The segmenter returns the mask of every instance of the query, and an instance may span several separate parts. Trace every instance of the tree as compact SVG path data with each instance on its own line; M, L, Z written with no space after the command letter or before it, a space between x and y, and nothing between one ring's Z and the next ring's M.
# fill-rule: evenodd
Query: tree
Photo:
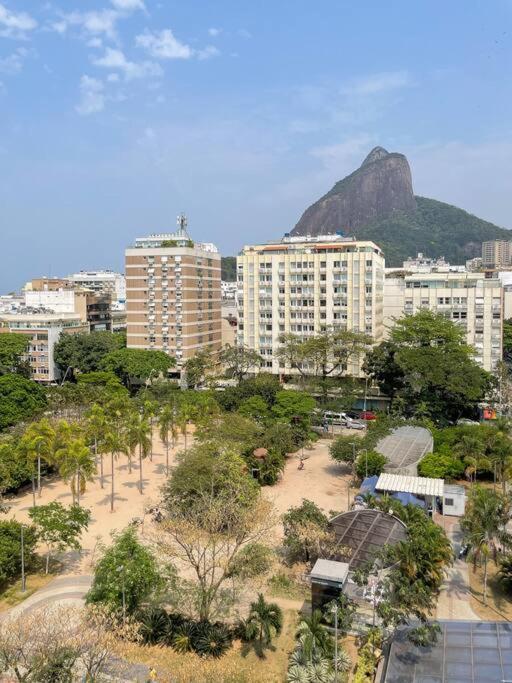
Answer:
M165 557L176 558L193 573L194 579L190 586L193 597L193 604L200 620L208 620L226 605L227 595L223 585L229 580L232 587L236 580L240 586L246 566L252 565L252 558L244 549L251 545L263 543L275 524L270 503L259 496L257 483L247 475L244 461L234 453L212 453L202 446L190 452L177 467L164 492L165 519L160 525L155 540Z
M476 482L477 474L478 470L483 468L487 469L489 465L489 460L484 457L484 449L482 441L475 435L463 435L460 441L455 448L455 452L463 461L466 465L466 472L473 482Z
M21 571L21 530L22 524L15 520L0 520L0 583L4 583L18 576ZM33 526L24 525L24 556L26 568L31 565L35 557L34 553L37 541L37 537Z
M62 447L57 450L56 455L56 461L58 464L59 472L65 481L70 481L74 505L76 499L77 505L80 506L80 495L85 492L87 482L92 480L96 470L94 458L82 437L70 440Z
M326 380L330 375L341 375L347 368L349 362L356 360L363 354L371 343L371 338L364 334L347 330L328 329L320 334L305 339L301 337L290 333L281 335L279 348L276 355L285 364L299 371L302 376L320 376L325 393L327 389Z
M126 614L132 614L153 595L163 588L164 582L155 557L151 551L140 543L133 528L129 527L119 534L113 534L113 544L106 549L95 568L92 586L86 597L86 603L100 603L117 610L124 606Z
M315 609L310 617L303 617L299 625L296 636L299 641L301 649L306 659L311 662L318 656L328 658L332 656L334 649L334 644L333 639L329 632L323 623L323 617L320 610Z
M123 348L106 354L101 361L100 365L100 369L112 372L117 375L124 385L130 389L136 384L141 384L149 380L152 375L158 376L160 374L167 376L168 370L175 365L175 360L162 351L154 350L147 350L127 348Z
M30 462L31 459L37 466L37 488L38 496L41 497L41 464L44 459L48 464L52 461L54 450L55 432L48 419L42 419L38 422L35 422L29 425L25 431L20 441L20 448Z
M185 402L186 403L181 404L178 411L177 419L177 423L182 434L184 438L184 450L187 454L187 429L189 421L193 420L197 413L195 406L193 404Z
M492 552L496 556L499 548L509 548L512 544L512 537L506 529L507 524L510 518L510 500L498 493L476 485L470 490L465 514L461 520L461 527L464 539L470 548L468 557L472 559L475 566L478 560L483 560L484 567L483 592L483 602L487 605L488 560Z
M358 444L354 438L347 436L339 436L330 445L329 450L331 458L337 462L347 463L353 470L356 460L358 451L357 446Z
M506 484L512 473L512 440L509 435L509 430L496 428L487 441L487 449L486 449L489 466L494 466L498 480L501 481L503 495L506 495Z
M87 413L86 420L86 435L93 445L96 465L99 457L100 469L100 487L104 488L103 452L105 445L105 440L108 424L106 412L102 406L94 404Z
M7 374L0 377L0 431L4 430L8 427L14 425L32 418L37 414L43 411L46 405L46 398L43 389L35 382L16 374Z
M466 344L464 330L441 314L423 308L415 315L407 316L395 322L390 340L374 348L367 356L366 371L395 401L400 400L407 414L413 416L418 408L428 406L432 419L442 422L455 421L463 414L473 414L477 403L483 399L491 385L491 377L474 362L472 349Z
M101 369L102 360L107 354L126 347L126 335L122 333L115 333L100 331L96 331L86 334L62 335L54 348L54 361L64 374L70 367L74 372L85 373L94 373Z
M384 469L387 462L387 458L376 451L371 451L363 452L359 454L355 463L355 471L358 477L362 478L369 476L380 475Z
M273 638L281 632L283 623L283 614L281 609L276 603L267 603L264 598L263 594L259 593L257 601L251 603L249 614L246 624L246 635L249 639L258 641L260 653L262 653L264 647L270 644Z
M24 334L10 333L0 333L0 375L10 374L13 373L22 375L27 378L30 378L30 366L27 361L23 358L29 346L29 336Z
M133 430L132 434L134 441L138 448L139 464L139 489L141 496L143 492L143 478L142 465L143 459L147 458L151 450L152 445L151 432L151 427L148 421L141 415L135 413L133 424Z
M444 479L458 479L464 474L464 466L459 458L451 454L450 449L443 448L424 456L418 464L418 474L423 477L439 478Z
M289 390L284 390L277 393L275 402L272 408L273 415L278 419L289 423L296 426L297 429L304 434L308 433L311 422L311 416L316 405L315 399L307 393Z
M128 452L129 447L126 439L126 435L114 425L110 423L105 434L104 441L106 450L110 453L111 459L111 512L114 512L115 488L115 462L118 458L119 454Z
M234 346L227 344L221 352L219 358L220 362L226 369L227 374L237 379L239 384L247 374L252 370L259 368L262 362L261 356L255 351L245 346L240 345Z
M186 375L187 385L190 388L194 388L203 381L205 375L215 367L215 361L210 350L208 349L196 351L195 355L190 358L186 361L184 366Z
M314 562L321 554L328 555L335 542L334 534L329 528L329 519L316 504L304 498L300 506L290 508L283 516L284 540L284 546L288 554L289 562Z
M8 491L16 491L22 486L30 482L34 471L34 464L20 448L19 437L10 434L8 435L3 435L0 440L0 500L4 493Z
M270 412L266 402L261 396L254 396L244 399L239 406L238 411L241 415L262 423L269 419L270 415Z
M163 407L158 416L159 435L165 447L166 453L166 475L169 476L169 451L171 444L177 439L177 418L175 405L166 405Z
M36 529L37 536L46 546L46 574L48 574L51 554L55 552L63 552L67 549L81 550L80 538L83 531L88 527L91 515L90 511L82 508L78 505L73 505L67 508L60 503L55 501L48 504L30 510L29 515Z

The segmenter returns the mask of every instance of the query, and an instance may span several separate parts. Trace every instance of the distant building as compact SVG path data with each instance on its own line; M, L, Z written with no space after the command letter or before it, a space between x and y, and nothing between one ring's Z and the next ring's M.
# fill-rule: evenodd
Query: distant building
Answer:
M60 373L54 361L54 347L62 334L88 333L89 329L88 323L83 321L79 314L73 313L20 313L16 314L0 314L0 333L16 333L26 335L31 339L26 357L30 365L33 379L46 384L60 380Z
M504 307L504 291L499 278L487 278L484 273L442 273L431 272L412 274L387 274L384 285L384 326L389 334L395 320L407 314L413 314L424 308L441 313L462 327L466 333L467 343L474 347L476 353L475 358L484 369L491 371L502 358L502 327Z
M502 267L507 267L512 265L512 242L503 240L494 240L490 241L482 242L482 265L485 267L493 267L497 268Z
M222 300L235 300L237 289L237 283L233 282L221 281Z
M93 291L84 289L66 288L59 289L45 289L41 290L25 289L25 306L35 311L39 310L50 311L57 314L66 313L78 313L82 321L89 323L90 331L108 331L112 330L111 297L110 292Z
M217 249L213 244L192 242L186 230L186 217L180 216L176 233L157 234L136 239L134 245L126 249L127 343L129 348L152 349L161 350L176 358L179 365L195 355L199 350L206 349L216 352L221 349L221 259Z
M480 271L483 267L483 261L481 257L476 257L474 258L466 261L466 270L470 272L475 272Z
M335 329L366 333L378 342L383 338L383 299L384 257L379 247L371 241L358 241L337 234L301 237L285 236L283 240L244 247L237 259L238 288L237 297L239 329L238 342L260 353L263 360L261 369L268 372L293 374L298 372L278 359L276 353L280 346L279 337L284 333L293 333L306 340L328 329ZM346 370L350 375L361 376L360 363L354 359Z
M465 270L465 266L457 265L451 265L450 263L446 262L443 256L435 259L424 256L420 251L415 258L406 259L403 263L403 270L413 273L432 272L462 272Z
M66 281L77 287L104 293L111 292L113 303L124 305L126 300L126 282L125 275L108 270L99 270L97 271L82 271L70 275L66 277Z
M236 304L235 300L223 300L221 309L222 319L222 345L223 349L227 345L233 346L237 343L238 325L238 321Z

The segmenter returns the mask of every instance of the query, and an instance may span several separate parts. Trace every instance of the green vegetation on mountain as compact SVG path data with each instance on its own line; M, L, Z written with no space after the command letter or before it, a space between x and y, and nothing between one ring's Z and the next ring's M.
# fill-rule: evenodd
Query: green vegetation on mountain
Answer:
M384 251L387 266L400 266L404 260L421 252L433 258L444 256L450 263L461 264L468 259L481 255L481 243L486 240L499 239L512 240L512 232L481 219L457 207L432 199L416 196L417 208L409 212L395 211L389 217L378 220L371 224L355 230L357 237L375 241Z

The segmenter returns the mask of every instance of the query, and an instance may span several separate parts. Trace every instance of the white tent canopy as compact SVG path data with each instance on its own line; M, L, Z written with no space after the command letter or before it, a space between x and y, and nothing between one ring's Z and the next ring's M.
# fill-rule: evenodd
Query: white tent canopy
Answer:
M379 477L376 486L376 490L395 493L402 492L423 496L444 497L444 480L433 478L409 476L386 473L382 473Z

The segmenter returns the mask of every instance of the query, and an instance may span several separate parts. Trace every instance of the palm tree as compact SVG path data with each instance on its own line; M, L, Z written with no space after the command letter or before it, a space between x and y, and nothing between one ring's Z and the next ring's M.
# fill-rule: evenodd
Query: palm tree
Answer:
M497 430L488 441L487 448L489 453L489 457L495 468L495 472L501 482L503 495L506 495L506 484L512 473L512 441L506 432L501 430Z
M283 621L283 616L281 608L276 603L266 603L264 596L260 593L256 602L251 603L249 615L247 622L247 634L250 639L257 638L261 649L266 645L270 644L273 637L281 632Z
M105 434L105 446L111 457L111 512L114 512L115 486L114 482L115 474L115 463L120 453L127 453L128 447L125 435L117 427L110 424Z
M143 492L143 484L142 461L148 456L151 451L152 442L151 435L151 426L147 420L142 415L137 417L132 426L132 435L133 441L138 446L139 464L139 488L141 495Z
M470 547L469 556L472 560L475 571L477 561L483 561L484 567L484 585L483 598L484 604L487 604L487 590L488 560L492 553L496 559L498 551L512 546L512 536L506 531L506 526L510 518L510 501L499 493L476 486L470 491L466 512L460 523L464 540Z
M178 424L181 432L184 438L184 447L185 455L187 452L187 426L189 421L193 419L196 413L195 407L190 403L184 403L180 408L178 414Z
M73 505L75 502L75 495L77 504L80 505L80 495L86 490L86 481L91 481L96 470L94 458L84 440L82 439L73 439L67 443L64 447L58 450L56 454L56 460L59 465L59 472L65 481L71 481L71 488L73 499Z
M41 485L41 464L43 459L49 462L51 461L55 436L55 432L52 426L48 420L44 418L37 422L32 423L27 429L25 434L30 442L30 446L29 450L32 456L37 463L37 487L38 497L41 497L42 488Z
M149 455L151 462L153 459L153 434L152 430L153 424L153 420L158 410L158 404L153 401L147 400L143 402L141 409L141 414L148 423L150 427L150 437L151 439Z
M454 450L462 459L467 466L466 473L470 476L470 480L475 484L478 469L483 469L489 467L489 461L484 454L484 447L482 441L476 436L470 434L463 436Z
M100 449L99 457L100 467L100 487L104 489L103 449L105 432L107 428L107 417L105 411L102 406L94 403L87 416L87 420L86 431L89 437L94 442L94 452L96 463L98 459L98 450Z
M310 662L319 657L330 657L333 652L333 640L327 629L322 623L322 612L316 608L310 617L304 617L299 625L296 636L298 638L300 646L306 660Z
M165 405L158 416L159 434L160 438L165 445L166 453L166 475L169 476L169 458L170 440L174 441L177 435L176 424L176 412L174 406L169 405Z

